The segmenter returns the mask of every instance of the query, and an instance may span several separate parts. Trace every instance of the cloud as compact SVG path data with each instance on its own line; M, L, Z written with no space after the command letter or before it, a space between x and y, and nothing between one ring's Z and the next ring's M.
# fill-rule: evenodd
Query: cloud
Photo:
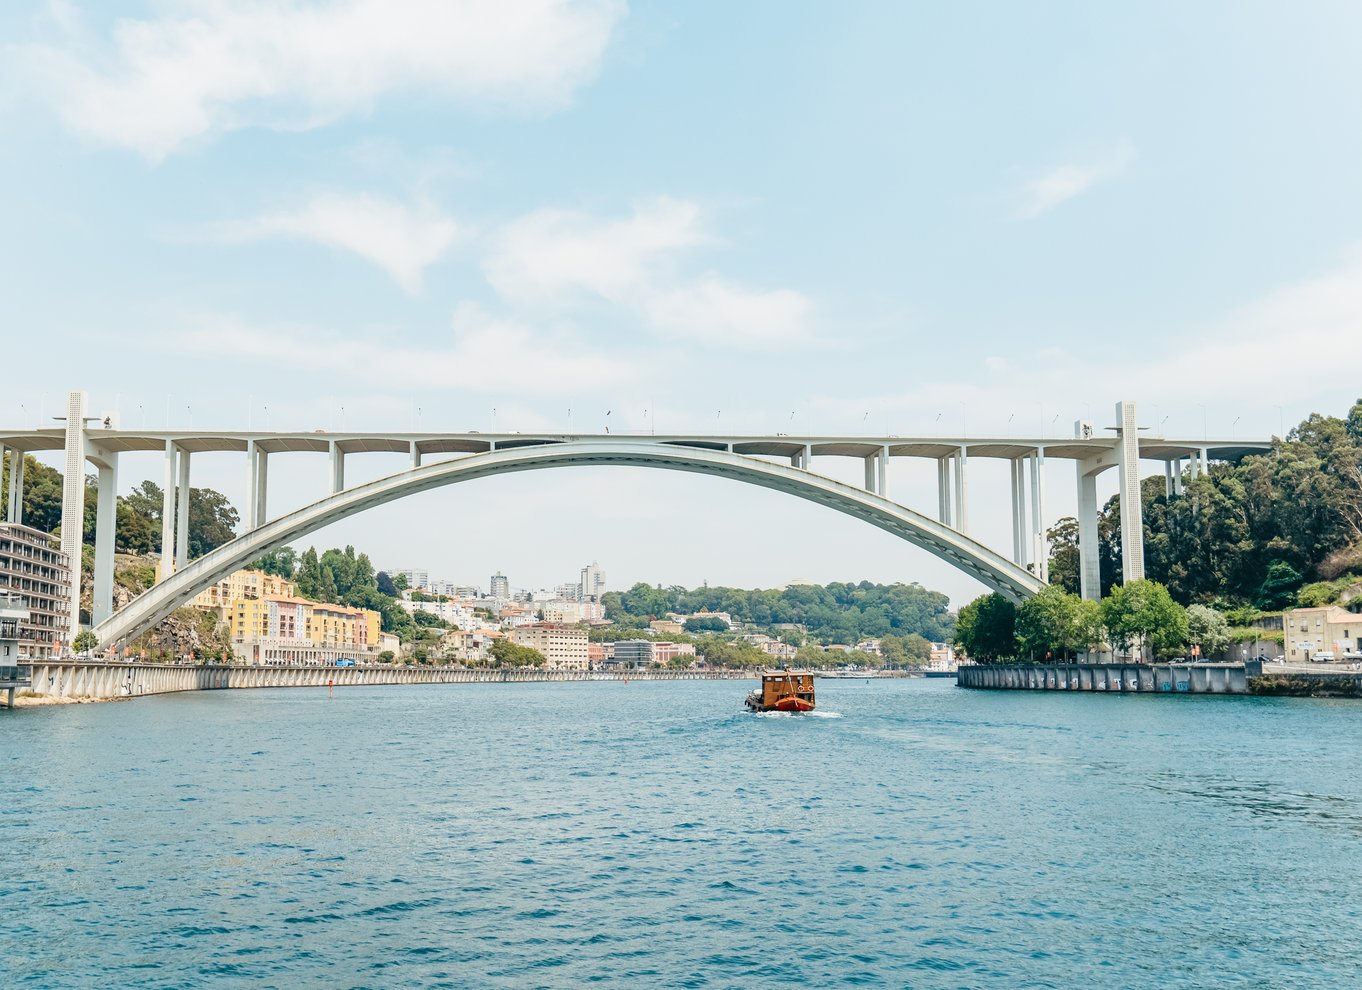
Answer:
M566 210L540 210L507 224L496 237L483 269L489 283L511 304L531 308L568 307L596 299L627 308L656 333L680 339L756 348L808 339L814 305L808 297L793 289L753 289L713 271L696 275L685 272L685 257L698 247L718 242L705 227L699 206L683 200L661 197L636 204L628 217L608 218Z
M576 293L591 293L619 303L662 274L658 270L674 259L677 252L711 240L699 226L700 212L697 205L665 196L636 204L632 216L620 219L602 219L588 214L556 209L539 210L509 223L500 231L484 269L487 279L502 296L520 302L537 303L552 302Z
M9 46L7 59L51 101L71 130L100 142L134 149L157 161L190 143L246 127L309 129L369 110L388 93L413 92L466 105L545 111L569 105L575 92L595 77L613 30L627 9L621 0L340 0L331 2L180 0L162 17L119 20L108 43L68 31L60 43Z
M1072 163L1059 166L1033 179L1024 186L1022 196L1023 202L1018 212L1018 219L1034 219L1067 201L1083 194L1100 183L1112 180L1122 174L1133 159L1134 151L1128 142L1123 141L1114 148L1095 158L1082 163Z
M590 352L578 341L564 335L542 335L517 322L494 318L476 306L463 305L453 315L451 340L443 346L423 347L395 343L390 339L346 338L307 327L287 326L256 327L225 316L200 319L198 328L177 336L176 346L186 353L222 356L222 341L230 338L232 358L246 362L268 361L275 367L304 367L337 381L397 388L457 389L462 391L569 396L627 381L637 370L621 357Z
M420 291L424 270L444 254L459 233L453 220L429 206L412 207L393 200L369 195L331 192L317 195L299 209L211 225L207 230L208 237L232 244L281 237L309 240L356 254L383 269L409 293Z

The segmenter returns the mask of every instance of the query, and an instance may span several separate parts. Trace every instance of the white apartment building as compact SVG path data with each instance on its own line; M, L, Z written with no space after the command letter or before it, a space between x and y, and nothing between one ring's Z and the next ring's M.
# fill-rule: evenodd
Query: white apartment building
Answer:
M512 642L538 650L546 659L545 669L564 670L589 670L589 654L587 633L584 629L548 623L538 623L514 628L510 634Z
M598 600L605 590L605 574L597 562L593 562L581 569L578 594L581 599Z

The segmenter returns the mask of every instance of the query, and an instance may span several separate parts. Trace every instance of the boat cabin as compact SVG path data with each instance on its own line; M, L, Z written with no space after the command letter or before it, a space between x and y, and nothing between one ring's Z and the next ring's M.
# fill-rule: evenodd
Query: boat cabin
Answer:
M814 678L811 672L786 671L764 672L761 676L761 687L748 696L747 706L754 711L810 711L815 707Z

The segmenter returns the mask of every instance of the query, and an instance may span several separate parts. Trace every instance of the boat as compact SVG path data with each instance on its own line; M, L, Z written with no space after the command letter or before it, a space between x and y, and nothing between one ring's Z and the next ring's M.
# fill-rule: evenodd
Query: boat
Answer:
M745 704L748 709L755 712L784 712L791 713L812 711L815 707L814 678L811 672L783 670L762 672L760 687L746 695Z

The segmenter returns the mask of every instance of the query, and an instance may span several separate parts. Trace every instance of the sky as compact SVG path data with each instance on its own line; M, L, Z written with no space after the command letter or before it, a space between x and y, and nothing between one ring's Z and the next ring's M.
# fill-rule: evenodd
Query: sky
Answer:
M1354 360L1362 326L1362 7L1352 2L1065 3L736 2L625 3L620 0L166 0L119 3L13 0L0 7L0 316L6 366L0 424L48 424L71 389L130 428L574 431L1067 436L1078 418L1110 426L1116 401L1136 400L1143 425L1166 436L1267 438L1313 411L1342 414L1362 391ZM486 480L409 498L321 530L303 544L357 546L384 568L419 567L448 580L482 584L499 569L519 588L555 586L597 559L615 590L636 582L774 587L793 581L917 581L963 603L984 589L926 552L824 508L732 482L648 469L576 468ZM987 545L1010 548L1007 464L971 461L970 531ZM322 497L329 475L322 457L303 454L271 459L271 516ZM889 492L915 509L935 510L934 464L894 460ZM193 482L245 502L243 456L196 456ZM1048 463L1045 511L1050 520L1074 511L1073 465ZM121 487L161 475L158 454L123 457ZM400 457L350 457L348 481L402 469ZM859 483L859 463L823 457L814 470Z

